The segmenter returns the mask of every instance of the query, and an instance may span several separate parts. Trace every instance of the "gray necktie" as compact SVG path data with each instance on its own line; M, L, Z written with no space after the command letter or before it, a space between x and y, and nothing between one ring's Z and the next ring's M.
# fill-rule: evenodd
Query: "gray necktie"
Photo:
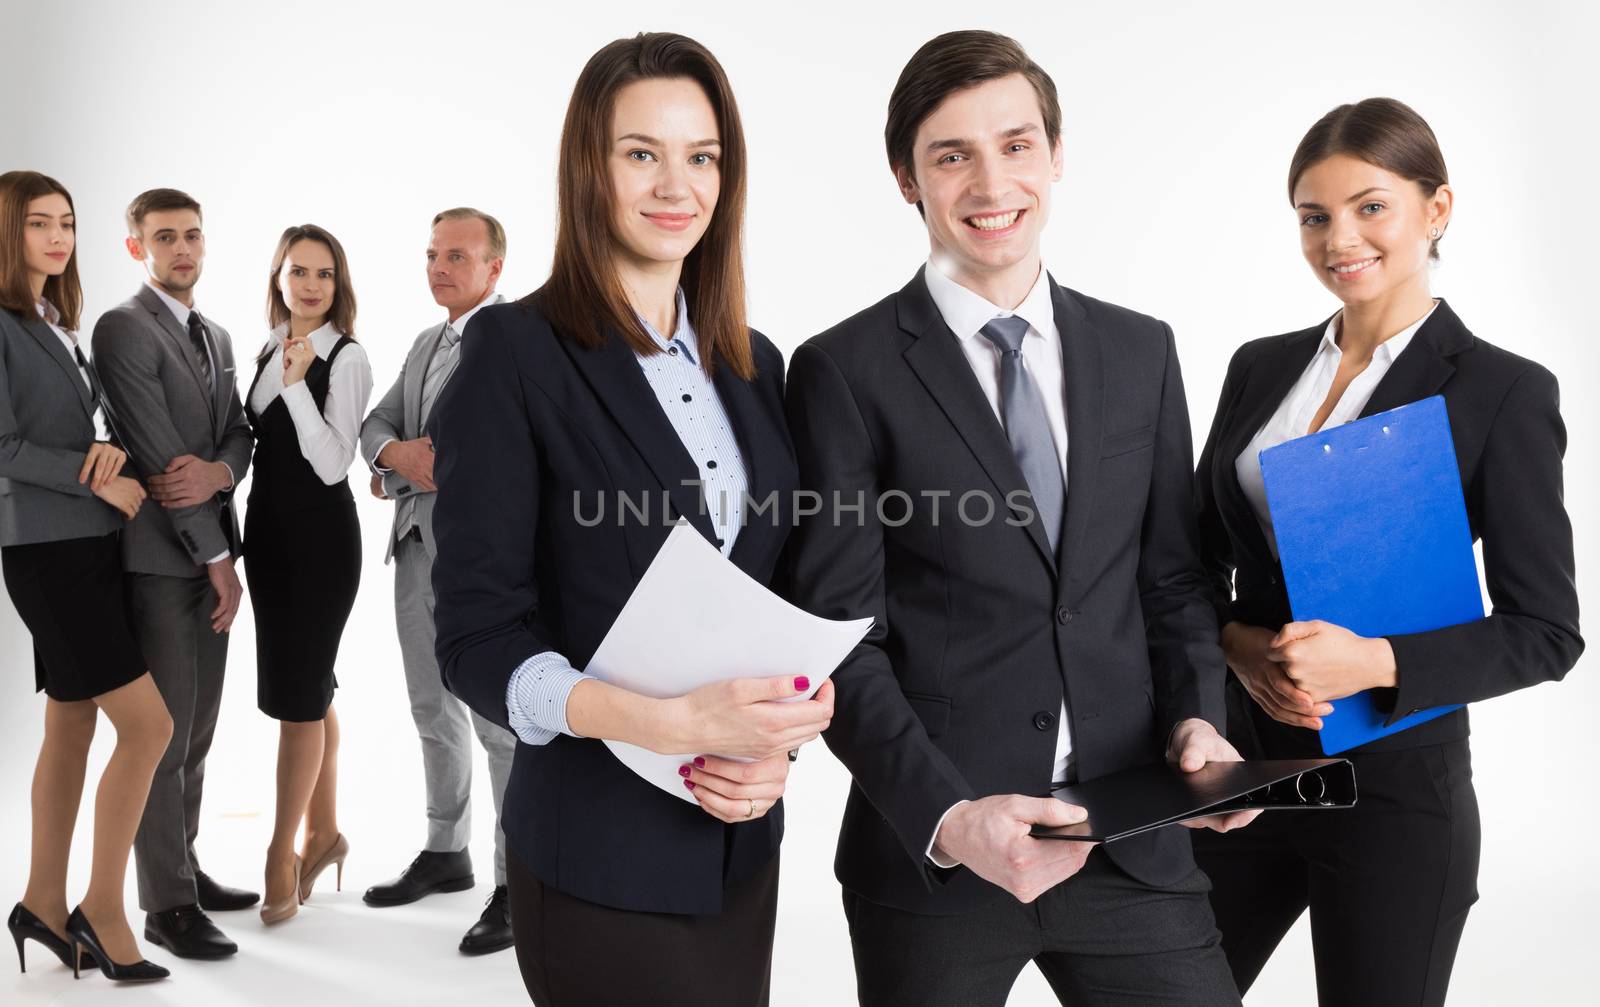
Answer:
M994 318L979 331L1001 351L1001 412L1008 440L1033 498L1034 505L1052 551L1056 549L1062 523L1065 489L1059 458L1040 390L1024 366L1020 351L1028 326L1027 321L1016 316Z
M430 360L424 377L419 415L419 429L424 431L433 406L439 394L453 372L459 359L459 335L451 324L447 324ZM403 538L415 525L415 511L418 496L414 493L401 498L397 524L397 538Z
M207 330L197 312L191 310L187 324L188 334L199 361L201 374L208 390L214 399L216 389Z
M419 428L424 429L438 395L454 370L459 358L458 349L460 337L452 325L447 324L432 356L424 379L419 417Z

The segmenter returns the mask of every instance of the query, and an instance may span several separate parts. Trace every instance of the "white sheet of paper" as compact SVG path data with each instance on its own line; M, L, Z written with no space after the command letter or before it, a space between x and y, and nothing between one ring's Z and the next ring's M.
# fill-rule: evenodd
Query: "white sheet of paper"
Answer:
M690 525L681 521L670 533L586 668L585 673L633 692L657 698L677 697L707 684L742 677L807 676L811 687L795 699L808 699L868 632L874 620L833 621L816 617L784 601L726 559ZM665 755L623 742L605 741L617 758L641 777L680 799L694 803L677 770L699 753Z

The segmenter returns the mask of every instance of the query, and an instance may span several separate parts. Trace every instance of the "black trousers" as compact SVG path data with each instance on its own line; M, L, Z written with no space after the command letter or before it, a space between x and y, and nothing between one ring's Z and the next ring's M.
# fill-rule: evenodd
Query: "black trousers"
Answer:
M1325 812L1268 812L1247 828L1226 834L1195 833L1196 858L1213 882L1212 900L1228 960L1241 991L1247 991L1290 926L1310 907L1317 996L1320 1007L1418 1007L1444 1004L1454 958L1470 907L1475 902L1480 840L1479 812L1472 784L1468 743L1465 739L1443 745L1351 756L1359 792L1354 809Z
M779 857L775 855L755 876L726 890L722 914L699 916L621 910L577 899L541 882L508 848L507 867L511 920L518 962L529 997L539 1007L765 1007L769 1001L771 962L778 893Z
M955 916L926 916L879 905L845 889L844 904L854 953L859 1003L866 1007L1003 1007L1019 973L1032 960L1063 1003L1070 1005L1204 1007L1239 1005L1206 896L1210 884L1198 870L1172 888L1153 888L1131 879L1096 849L1077 875L1026 905L1009 898L977 912Z

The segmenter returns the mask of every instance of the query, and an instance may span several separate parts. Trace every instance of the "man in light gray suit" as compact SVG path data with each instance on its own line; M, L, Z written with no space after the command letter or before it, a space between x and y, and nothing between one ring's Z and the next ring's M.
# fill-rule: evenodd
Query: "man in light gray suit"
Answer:
M433 406L459 361L460 341L476 311L504 299L494 293L505 255L505 231L492 216L470 208L456 208L436 215L427 252L429 284L436 303L447 310L447 320L424 329L411 347L399 378L362 423L361 450L373 470L373 495L397 501L386 561L394 560L396 614L412 715L422 744L429 833L423 850L399 877L369 889L363 899L372 906L391 906L412 902L434 892L465 890L474 884L469 850L473 731L487 751L495 811L495 889L478 921L468 930L458 948L464 954L482 954L511 947L504 842L498 819L515 747L515 736L473 713L444 688L434 654L434 597L430 579L436 551L432 522L435 494L432 441L425 433Z
M195 310L194 291L204 264L205 244L199 203L176 189L153 189L138 196L127 209L127 251L148 273L138 293L97 320L92 339L95 362L134 467L150 495L121 536L132 627L174 723L171 742L156 772L135 844L139 901L146 913L145 938L183 958L215 959L238 951L204 912L249 908L259 896L219 884L199 869L195 852L206 760L217 726L230 628L243 592L234 565L239 537L231 494L252 460L253 440L236 386L233 350L227 330Z

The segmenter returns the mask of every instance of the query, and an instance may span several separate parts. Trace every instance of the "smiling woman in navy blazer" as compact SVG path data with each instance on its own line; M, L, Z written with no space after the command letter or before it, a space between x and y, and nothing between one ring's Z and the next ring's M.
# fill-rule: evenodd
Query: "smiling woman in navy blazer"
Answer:
M759 1004L767 1000L788 752L817 735L832 715L831 686L806 703L774 704L809 685L793 677L760 677L771 655L750 654L750 677L663 701L634 694L580 674L679 516L761 584L770 582L787 534L797 467L782 415L783 357L769 341L746 327L740 250L746 156L738 113L724 73L709 51L681 35L649 34L608 44L588 62L574 89L563 132L559 170L559 228L551 278L519 303L484 308L463 333L461 362L434 415L437 652L447 686L482 715L520 738L502 810L513 933L526 986L536 1004ZM690 802L662 792L624 767L599 739L622 740L663 753L707 753L680 768ZM684 596L682 606L716 606L717 598ZM715 758L709 752L756 759L748 765ZM744 498L776 509L743 511ZM623 497L650 516L619 509Z
M1223 643L1233 675L1229 683L1229 736L1248 759L1321 756L1316 730L1333 700L1373 688L1397 719L1420 709L1483 700L1565 675L1581 654L1571 526L1562 501L1562 462L1566 441L1555 378L1544 367L1478 339L1445 302L1430 295L1428 266L1449 223L1453 197L1434 133L1413 110L1389 98L1334 108L1308 132L1292 160L1288 189L1300 223L1303 256L1344 307L1331 319L1305 330L1249 342L1234 355L1197 474L1203 553L1214 579ZM1195 835L1197 858L1213 882L1213 904L1236 981L1246 991L1293 921L1309 906L1321 1005L1442 1005L1468 911L1475 900L1480 831L1468 746L1468 713L1463 709L1343 753L1354 762L1362 795L1354 810L1327 816L1267 816L1237 833ZM1445 398L1472 532L1481 541L1492 613L1479 621L1427 632L1371 640L1322 622L1292 622L1261 480L1259 452L1279 442L1438 394ZM1370 530L1374 546L1387 534L1380 523Z

